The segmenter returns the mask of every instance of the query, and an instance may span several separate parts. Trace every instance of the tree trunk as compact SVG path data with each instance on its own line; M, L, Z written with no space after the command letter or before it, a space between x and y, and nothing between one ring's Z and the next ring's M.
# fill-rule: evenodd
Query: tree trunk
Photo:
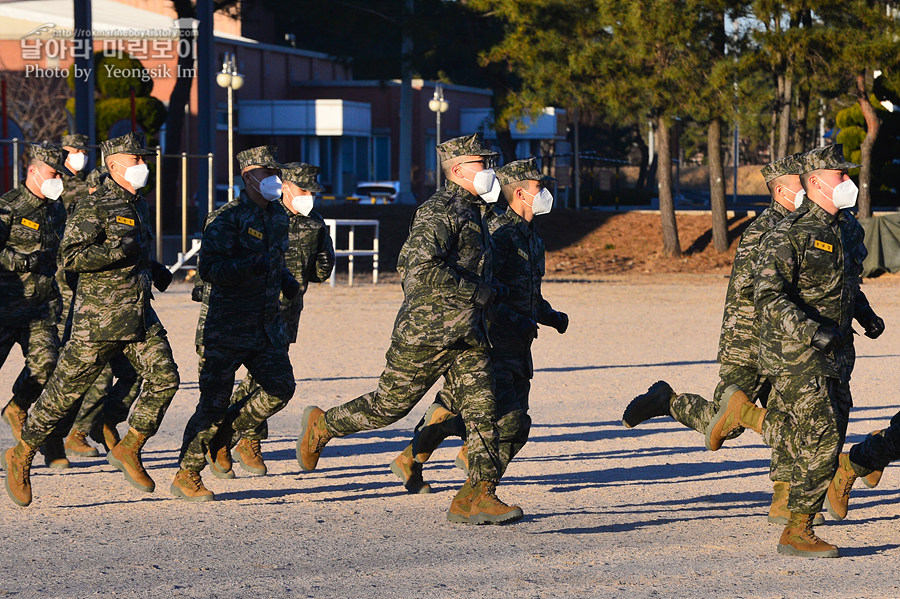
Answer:
M869 100L868 95L865 73L858 73L856 79L856 96L866 122L867 133L861 145L861 167L859 177L858 213L860 218L868 218L872 216L871 198L872 158L872 151L879 133L881 121Z
M778 114L776 110L773 110L771 117L770 136L768 149L769 151L769 161L775 161L776 140L777 120Z
M779 75L780 83L779 88L781 89L779 123L779 134L778 145L776 155L773 160L786 156L788 153L790 138L791 110L793 88L793 82L788 74Z
M809 86L805 85L800 87L798 98L798 103L796 117L796 140L794 146L794 153L807 152L809 143L809 131L807 122L810 102L810 90Z
M669 125L664 116L659 116L657 120L657 173L659 193L659 207L661 218L663 245L663 254L672 257L681 257L681 251L675 215L672 182L672 165L670 132Z
M644 140L639 126L635 124L634 128L636 133L635 137L641 156L640 160L638 177L636 182L635 189L641 190L645 188L649 169L649 149Z
M497 142L500 148L504 163L508 163L516 160L516 142L512 139L511 132L508 124L504 127L499 127L495 128Z
M720 252L726 252L729 246L726 207L726 200L724 170L721 144L722 128L720 119L713 119L710 123L708 129L709 179L712 222L712 238L715 249Z

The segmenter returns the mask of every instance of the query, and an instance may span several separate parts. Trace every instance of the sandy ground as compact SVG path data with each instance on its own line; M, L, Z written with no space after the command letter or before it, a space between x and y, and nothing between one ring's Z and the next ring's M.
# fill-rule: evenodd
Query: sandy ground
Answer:
M312 402L326 408L374 388L401 295L397 284L311 289L301 327L302 342L291 350L298 387L292 403L271 421L271 438L263 444L271 472L265 478L242 474L230 482L204 476L218 500L205 504L185 504L169 495L182 430L198 399L197 361L192 340L199 306L190 302L188 285L177 285L157 299L157 310L168 329L183 381L160 432L147 446L145 461L158 486L154 495L139 494L102 457L78 461L70 471L50 472L38 457L33 471L34 503L26 509L0 499L0 595L15 597L696 597L900 597L896 568L900 554L900 481L891 467L877 490L855 489L849 517L842 523L829 522L819 533L842 548L841 560L806 560L776 554L780 527L765 523L771 489L767 450L752 431L715 454L704 450L702 437L666 417L628 431L619 422L625 403L657 379L667 379L676 389L711 393L717 379L715 354L726 281L722 276L674 275L546 284L545 296L572 317L565 337L543 328L535 346L531 441L513 463L499 491L501 498L522 505L526 519L508 527L449 525L445 512L463 476L452 466L460 441L448 442L425 469L436 490L430 495L408 496L388 468L429 403L422 401L408 418L387 429L332 441L314 473L301 473L293 455L301 408ZM877 342L861 337L853 389L857 406L851 417L848 442L856 442L895 414L900 376L900 278L887 278L868 283L864 289L889 328ZM8 390L23 361L16 351L0 371L0 388ZM9 447L12 438L6 425L0 426L0 446Z

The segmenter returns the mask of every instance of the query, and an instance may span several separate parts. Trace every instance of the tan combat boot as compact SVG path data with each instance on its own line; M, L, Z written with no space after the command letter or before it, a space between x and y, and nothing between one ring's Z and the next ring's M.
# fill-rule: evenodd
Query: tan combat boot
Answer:
M108 423L104 421L95 421L91 428L90 437L96 442L101 444L108 453L119 443L121 439L114 424Z
M827 558L839 557L839 551L837 547L826 542L817 537L812 528L813 514L805 514L791 513L787 524L781 536L777 550L779 554L816 558L820 557Z
M233 470L233 464L229 445L231 436L233 432L227 424L223 423L218 429L216 433L211 440L208 448L205 454L206 461L210 467L210 471L215 477L223 479L231 479L235 478L235 474Z
M861 477L863 484L868 488L875 488L879 483L883 474L883 470L875 470L865 476ZM877 435L884 436L885 430L876 430L869 434L873 436Z
M467 474L468 474L468 459L467 446L464 442L455 460L454 465L461 470Z
M455 523L463 523L468 524L471 508L471 504L474 493L474 489L469 479L467 479L464 484L459 490L452 501L447 515L448 521Z
M261 442L258 440L254 440L242 438L235 447L232 457L241 464L242 469L257 475L267 475L267 467L264 461L261 451Z
M13 436L17 442L21 441L21 432L27 417L27 411L18 406L14 401L10 401L2 410L2 417L11 427Z
M50 468L55 469L68 469L72 466L67 458L63 439L50 437L41 445L40 450L44 457L45 465Z
M854 471L851 464L848 453L841 453L839 457L838 467L826 493L825 506L832 518L839 521L844 519L848 512L850 493L853 485L858 477Z
M88 444L86 433L73 429L65 440L64 449L65 447L65 455L71 457L96 457L100 455L97 449Z
M473 486L473 493L470 506L469 519L469 524L506 524L515 522L523 518L523 511L517 506L508 506L495 495L496 483L485 481L480 481Z
M790 488L790 482L775 481L774 484L774 491L767 521L771 524L787 525L790 515L788 507ZM812 526L818 526L824 524L825 520L823 514L817 513L813 519Z
M215 497L213 493L204 486L200 473L193 471L183 469L179 469L170 487L172 494L189 502L200 502L213 501Z
M138 490L149 493L154 491L155 483L149 476L142 464L140 452L148 438L131 427L125 436L106 456L109 463L124 473L126 480Z
M6 489L9 496L18 506L28 506L32 500L32 490L30 480L30 470L33 459L37 451L37 447L31 447L20 440L15 447L6 450L2 456L2 465L6 473Z
M415 430L412 446L415 448L415 460L421 464L427 462L440 444L452 433L452 428L448 425L440 426L456 415L437 403L433 403L427 410L423 418L423 424Z
M426 494L431 493L431 488L429 484L424 482L422 474L422 464L413 459L412 448L412 443L390 463L390 468L393 473L402 480L405 488L411 494Z
M766 414L766 409L757 407L748 398L737 386L731 385L723 392L723 397L729 398L722 402L718 411L710 422L706 430L706 448L713 451L718 450L728 435L736 429L740 427L748 428L762 435L762 424Z
M303 428L296 445L296 455L298 463L304 471L313 471L317 465L321 452L333 436L328 430L325 423L325 412L315 406L309 406L304 409L301 418Z

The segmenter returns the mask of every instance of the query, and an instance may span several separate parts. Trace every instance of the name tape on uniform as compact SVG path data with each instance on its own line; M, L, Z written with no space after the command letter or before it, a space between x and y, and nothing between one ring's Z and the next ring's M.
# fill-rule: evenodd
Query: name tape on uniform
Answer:
M130 226L134 226L135 225L135 221L133 219L120 216L116 216L116 222L121 224L125 224Z
M814 240L814 247L828 252L833 252L833 245L818 240Z
M39 223L30 220L26 218L22 218L21 223L23 225L34 230L38 230L40 226Z
M482 231L481 227L477 224L471 221L466 221L465 225L480 234Z
M527 253L521 249L517 249L518 254L525 260L528 261L529 259L529 257Z
M263 238L263 233L251 227L248 227L248 233L252 236L258 239L262 240Z

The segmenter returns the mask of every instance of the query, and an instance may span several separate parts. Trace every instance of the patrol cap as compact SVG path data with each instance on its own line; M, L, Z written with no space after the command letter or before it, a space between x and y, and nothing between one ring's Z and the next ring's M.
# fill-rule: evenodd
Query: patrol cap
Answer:
M485 146L483 140L483 135L480 131L470 135L457 137L446 141L436 146L441 163L460 156L494 156L498 154Z
M531 180L539 181L550 180L553 178L544 174L538 169L535 157L526 159L518 160L506 164L495 171L496 176L500 185L507 185L518 181Z
M320 167L300 162L290 162L281 166L281 177L283 181L292 183L296 185L300 188L314 193L324 191L324 187L318 183L317 178L320 171Z
M47 140L39 144L29 144L28 148L30 160L38 160L59 171L62 171L64 167L65 153L62 148L49 143Z
M841 170L857 168L861 167L861 165L845 161L842 144L833 144L810 151L803 155L801 170L801 175L816 170Z
M155 155L156 151L145 147L146 145L144 134L140 132L130 132L125 135L100 142L100 146L104 159L119 153L126 154L131 154L140 156Z
M91 188L99 188L104 178L108 175L108 170L104 163L99 167L94 169L87 175L86 179L87 185Z
M242 170L250 166L257 166L279 170L283 167L277 160L277 148L272 145L263 145L244 150L238 153L236 157L239 167Z
M74 148L81 151L88 151L89 136L82 134L69 134L62 137L60 145Z
M766 183L783 176L790 175L800 175L804 164L804 153L797 153L779 159L766 165L761 169L761 173L764 177Z

